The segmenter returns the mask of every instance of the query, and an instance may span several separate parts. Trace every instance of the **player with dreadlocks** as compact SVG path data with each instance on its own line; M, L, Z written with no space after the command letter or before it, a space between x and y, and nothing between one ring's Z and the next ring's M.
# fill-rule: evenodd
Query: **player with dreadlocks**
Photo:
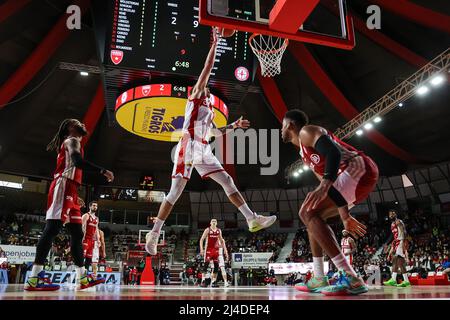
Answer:
M65 224L71 236L71 251L76 267L78 289L83 289L99 284L93 277L87 274L83 266L83 254L82 243L83 235L81 214L77 191L82 179L82 170L97 172L105 176L111 183L114 178L113 173L83 159L83 149L81 145L81 140L87 133L86 126L76 119L66 119L61 123L57 133L47 147L47 151L58 151L57 161L52 183L49 191L45 227L37 245L35 259L31 273L24 288L29 291L50 291L59 289L59 285L53 284L45 276L43 269L46 258L52 245L53 240L60 232Z

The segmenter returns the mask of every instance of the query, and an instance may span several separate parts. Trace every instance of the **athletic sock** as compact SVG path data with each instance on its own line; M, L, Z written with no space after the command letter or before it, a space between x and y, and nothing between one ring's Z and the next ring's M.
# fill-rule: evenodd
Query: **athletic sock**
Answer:
M357 278L358 276L354 269L353 268L348 262L345 258L345 256L341 253L340 253L331 259L335 266L339 269L343 269L346 273L347 274L353 277Z
M255 219L257 215L248 207L247 203L245 203L239 207L238 210L243 214L247 221Z
M33 265L31 273L31 277L35 277L43 270L44 266L42 265Z
M313 267L314 277L319 278L325 277L324 276L324 258L323 256L321 257L313 257Z
M165 221L166 220L162 220L158 218L156 218L155 221L153 228L152 227L152 232L154 232L158 234L160 234L161 230L162 227Z
M398 273L394 272L392 274L392 279L395 281L397 281L397 274Z
M404 273L403 276L403 278L405 282L409 282L409 279L407 273Z

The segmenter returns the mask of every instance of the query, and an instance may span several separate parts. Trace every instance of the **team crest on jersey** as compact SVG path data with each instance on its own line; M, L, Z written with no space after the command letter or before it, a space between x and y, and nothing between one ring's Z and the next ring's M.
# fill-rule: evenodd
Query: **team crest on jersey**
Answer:
M313 154L310 156L310 160L315 164L318 164L320 161L320 156L317 154Z

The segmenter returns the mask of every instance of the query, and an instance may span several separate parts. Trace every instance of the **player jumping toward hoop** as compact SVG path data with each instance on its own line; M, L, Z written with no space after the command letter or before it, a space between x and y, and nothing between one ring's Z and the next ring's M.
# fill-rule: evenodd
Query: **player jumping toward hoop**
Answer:
M392 261L392 277L387 281L383 282L384 285L389 286L405 287L409 287L410 285L406 269L406 264L408 260L408 252L406 246L406 229L404 224L402 220L398 219L397 214L395 210L389 210L389 217L392 222L391 225L391 229L394 238L391 244L390 251L388 255L388 260ZM397 275L399 272L403 277L403 281L401 284L397 284Z
M348 231L344 229L342 232L341 246L342 252L350 265L353 265L353 255L356 251L357 249L356 244L354 240L350 235Z
M313 259L314 277L305 284L296 287L299 291L320 292L326 295L338 295L359 294L367 292L368 288L345 258L330 227L326 223L327 219L339 214L347 231L357 238L365 234L365 227L350 215L348 209L355 204L366 199L377 183L378 177L378 170L376 164L366 155L338 139L329 131L321 127L308 124L309 120L305 113L299 110L290 110L285 114L282 127L282 138L285 143L290 142L300 148L300 154L304 164L308 165L319 179L320 183L316 189L308 194L299 211L299 217L307 228ZM346 282L333 286L329 286L328 278L324 275L323 256L324 251L329 256L336 267L344 270L347 276Z
M213 266L213 270L211 274L211 287L218 287L217 283L216 283L219 266L219 247L225 247L224 239L223 239L221 230L217 226L217 220L213 218L210 222L210 227L205 229L200 240L200 254L204 256L204 260L201 286L206 288L205 279L207 270L211 263ZM206 239L206 250L204 250L204 243Z
M182 193L191 175L194 167L203 178L209 177L221 185L229 199L245 217L249 227L249 231L254 232L270 227L276 220L275 216L265 217L257 214L251 210L236 187L232 178L223 168L221 164L214 155L207 140L210 133L216 136L225 134L229 131L238 128L248 129L251 123L241 118L231 124L221 128L214 128L213 120L214 116L214 110L210 100L210 92L207 85L215 60L218 38L217 31L213 28L213 41L203 69L193 89L186 105L182 137L178 143L175 153L175 158L172 176L172 182L170 190L160 207L153 229L146 235L146 251L151 255L155 255L157 251L157 243L161 229L165 221L170 214L177 200Z

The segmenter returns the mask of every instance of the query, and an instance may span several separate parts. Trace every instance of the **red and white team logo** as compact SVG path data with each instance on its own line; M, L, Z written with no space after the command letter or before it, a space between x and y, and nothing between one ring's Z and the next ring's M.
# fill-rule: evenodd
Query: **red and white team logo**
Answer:
M249 77L249 70L246 68L241 66L241 67L236 68L235 72L235 76L237 80L242 81L246 81Z
M316 154L312 154L310 157L311 161L315 164L318 164L320 161L320 156Z
M122 104L126 102L128 97L128 96L127 92L124 92L121 97L121 100Z
M116 65L120 64L122 62L124 54L123 51L119 50L111 50L110 56L113 63Z
M142 93L144 96L148 96L151 90L151 85L144 85L146 86L142 86Z

